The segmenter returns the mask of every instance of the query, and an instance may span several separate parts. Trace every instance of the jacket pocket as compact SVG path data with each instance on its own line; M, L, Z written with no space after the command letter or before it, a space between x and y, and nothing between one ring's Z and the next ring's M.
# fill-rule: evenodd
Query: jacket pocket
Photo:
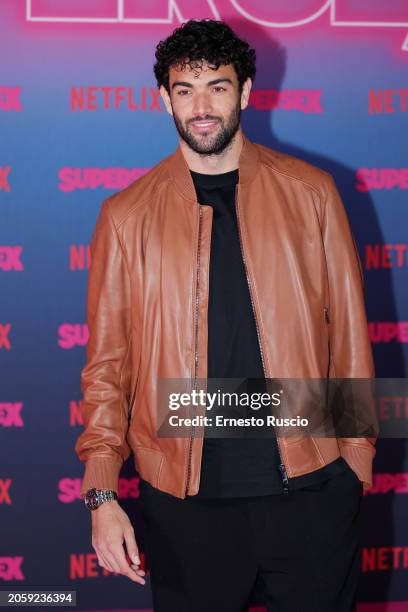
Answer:
M329 326L330 324L330 320L329 307L326 305L324 305L323 310L323 316L325 325L325 329L327 338L328 362L327 367L327 372L326 374L329 379L330 376L330 370L333 366L332 361L332 353L330 339L330 330Z

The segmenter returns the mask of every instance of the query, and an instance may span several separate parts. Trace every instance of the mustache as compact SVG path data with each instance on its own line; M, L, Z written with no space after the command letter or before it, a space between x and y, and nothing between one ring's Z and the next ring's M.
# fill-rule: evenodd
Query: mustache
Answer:
M212 120L216 121L220 121L222 120L218 117L208 116L204 117L195 117L189 120L188 123L189 124L196 121L208 121Z

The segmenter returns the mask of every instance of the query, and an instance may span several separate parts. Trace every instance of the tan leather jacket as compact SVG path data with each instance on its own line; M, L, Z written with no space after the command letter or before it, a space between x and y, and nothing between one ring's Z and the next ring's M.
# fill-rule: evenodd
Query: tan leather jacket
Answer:
M92 239L87 301L87 321L90 333L85 366L80 377L83 394L82 411L85 428L78 437L74 450L86 465L80 495L93 486L117 491L120 468L133 451L136 471L156 488L181 498L198 493L203 439L199 437L160 438L156 434L157 379L162 378L206 378L207 351L207 315L212 206L199 204L185 158L180 148L151 169L149 173L103 202ZM365 310L362 268L345 211L331 175L306 162L252 142L246 136L239 160L239 183L235 194L240 237L266 377L303 378L374 378L374 368ZM372 466L376 438L294 437L277 438L285 478L312 472L342 455L367 488L372 485Z

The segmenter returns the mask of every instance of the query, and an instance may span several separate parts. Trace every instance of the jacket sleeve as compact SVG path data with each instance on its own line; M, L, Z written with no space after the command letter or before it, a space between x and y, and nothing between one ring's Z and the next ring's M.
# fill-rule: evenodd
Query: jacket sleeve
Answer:
M129 456L131 451L126 439L128 427L128 411L130 400L131 348L131 306L130 279L122 247L109 208L111 199L107 198L102 204L90 245L91 261L88 279L86 314L89 336L86 351L86 362L81 374L81 388L84 396L81 405L84 427L75 444L75 450L78 456L85 464L85 470L80 491L82 497L90 487L118 491L119 472L123 463Z
M327 264L329 289L329 306L330 378L365 379L359 387L364 389L354 406L358 413L353 416L358 422L366 425L368 430L374 432L367 437L343 437L339 437L338 441L341 454L363 483L365 489L372 486L372 462L376 452L375 448L378 432L378 424L375 407L373 388L375 376L373 358L365 307L364 282L362 267L355 241L343 204L332 176L328 173L324 188L323 238Z

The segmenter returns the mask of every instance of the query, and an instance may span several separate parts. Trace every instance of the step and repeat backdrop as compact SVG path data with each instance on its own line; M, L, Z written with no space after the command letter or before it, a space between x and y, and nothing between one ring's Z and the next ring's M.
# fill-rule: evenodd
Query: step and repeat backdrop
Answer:
M243 113L242 127L251 140L299 157L332 173L342 196L357 243L364 272L368 318L378 378L405 378L408 370L408 0L299 0L295 3L254 0L0 0L0 590L75 590L78 610L113 609L149 610L152 602L149 581L143 587L101 568L91 544L91 518L79 496L83 467L73 449L82 428L80 378L88 335L85 306L90 240L102 200L136 180L177 147L177 134L171 117L165 111L152 73L155 45L186 19L208 17L224 19L257 49L258 69L248 109ZM373 488L363 498L362 578L359 598L361 611L408 610L408 447L404 437L378 441ZM143 524L138 513L138 476L130 459L121 471L120 502L132 519L145 565ZM393 393L381 399L380 419L407 420L408 397ZM255 589L253 606L262 604Z

